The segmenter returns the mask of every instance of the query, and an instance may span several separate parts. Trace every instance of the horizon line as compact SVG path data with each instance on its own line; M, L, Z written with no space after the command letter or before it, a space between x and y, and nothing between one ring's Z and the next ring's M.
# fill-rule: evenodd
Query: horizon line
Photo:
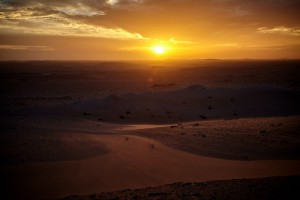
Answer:
M145 61L149 62L150 61L196 61L246 61L300 61L300 58L277 58L275 59L271 58L267 59L253 58L227 58L225 59L213 58L170 58L168 59L98 59L100 60L92 59L75 59L71 60L65 59L34 59L6 60L0 60L0 62L130 62Z

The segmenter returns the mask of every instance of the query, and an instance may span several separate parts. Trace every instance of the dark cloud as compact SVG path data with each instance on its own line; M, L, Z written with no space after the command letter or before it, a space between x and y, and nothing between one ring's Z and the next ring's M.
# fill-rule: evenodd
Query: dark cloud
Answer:
M2 10L7 9L5 10L10 10L27 9L43 11L47 12L51 11L58 12L56 11L61 12L68 15L75 15L90 16L99 14L103 13L102 8L106 6L105 0L86 0L78 1L66 0L62 1L56 0L18 0L2 1L4 0L0 1Z

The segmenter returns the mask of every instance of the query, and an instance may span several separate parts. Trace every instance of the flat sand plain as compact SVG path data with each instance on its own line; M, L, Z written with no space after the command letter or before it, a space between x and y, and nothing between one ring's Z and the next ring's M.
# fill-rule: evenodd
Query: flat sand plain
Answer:
M122 199L137 197L142 198L163 198L167 196L147 196L151 189L142 196L141 190L131 190L132 196L126 196L126 191L114 193L100 193L119 190L149 187L155 187L156 194L170 186L157 186L179 182L188 183L171 185L177 189L167 193L169 199L181 199L188 186L192 194L206 190L198 186L208 181L217 181L243 188L244 181L235 181L231 179L249 179L247 183L256 184L256 190L263 184L270 191L275 190L271 183L284 185L290 180L298 180L296 175L300 175L300 124L299 61L248 61L193 60L189 61L103 62L1 62L1 130L0 147L1 179L4 183L3 194L8 199L24 199L81 198L107 199L117 197ZM226 186L218 187L213 183L210 189L221 192ZM243 192L235 191L243 200L250 196ZM266 178L275 176L289 176L289 178ZM186 198L199 198L193 195Z

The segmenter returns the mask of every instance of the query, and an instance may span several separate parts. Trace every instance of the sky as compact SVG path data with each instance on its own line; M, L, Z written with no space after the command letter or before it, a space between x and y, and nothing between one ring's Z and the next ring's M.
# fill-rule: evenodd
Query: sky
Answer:
M300 59L300 0L76 0L0 0L0 60L141 60L164 59L295 59ZM163 52L158 53L152 49L163 48Z

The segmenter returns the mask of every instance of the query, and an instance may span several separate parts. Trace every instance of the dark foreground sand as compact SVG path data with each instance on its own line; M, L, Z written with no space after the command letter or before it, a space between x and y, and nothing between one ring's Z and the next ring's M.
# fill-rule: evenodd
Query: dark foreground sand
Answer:
M153 63L145 62L141 63L61 62L5 62L1 67L0 123L1 127L0 142L0 160L1 194L6 199L51 199L55 198L112 199L194 199L200 198L207 199L270 199L282 197L289 199L297 195L295 187L299 188L300 162L300 108L299 61L167 61ZM145 188L154 187L145 189L114 192L119 190ZM276 176L290 176L270 178Z
M10 197L18 199L32 199L55 198L66 196L72 194L84 194L95 193L103 191L111 191L132 188L139 188L160 185L177 182L194 182L216 180L224 180L240 178L253 178L284 175L295 175L299 174L300 160L256 160L252 161L238 160L231 160L201 156L174 149L164 145L154 140L143 137L136 136L116 135L105 135L73 133L63 133L59 134L54 134L48 141L55 140L57 144L55 150L43 150L53 155L49 158L56 157L61 159L55 162L49 160L28 160L24 164L10 165L1 167L1 174L6 186L6 194ZM84 159L74 160L67 160L69 154L73 155L77 152L85 151L94 153L89 145L97 142L108 151L100 150L99 154L95 156L91 155ZM68 146L74 151L66 151L60 148L61 145L73 143L75 141L85 141L85 148L79 145L75 152L73 145ZM43 143L39 140L31 140L31 146L36 146ZM36 155L40 155L40 159L44 159L43 153L36 149ZM40 149L53 148L52 146L45 145ZM55 151L60 151L56 155ZM62 162L62 158L67 159ZM39 157L31 157L36 159Z
M127 190L81 196L76 195L63 198L65 200L99 200L118 199L122 200L133 199L148 199L152 200L165 199L169 200L186 199L192 199L211 200L215 199L222 200L226 200L230 199L235 200L255 200L259 199L268 200L280 200L284 199L295 200L300 198L300 176L292 176L290 177L277 177L254 179L241 179L222 181L216 181L197 183L177 183L154 187L132 190Z

